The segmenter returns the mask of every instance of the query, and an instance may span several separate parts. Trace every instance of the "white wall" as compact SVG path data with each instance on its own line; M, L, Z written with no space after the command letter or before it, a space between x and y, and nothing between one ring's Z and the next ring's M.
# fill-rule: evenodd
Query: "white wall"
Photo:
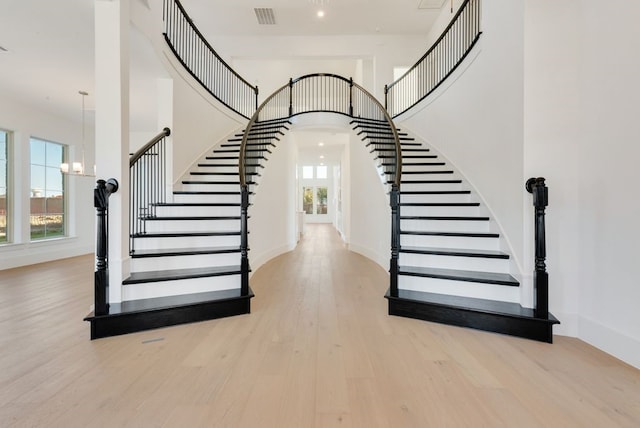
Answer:
M251 83L258 82L262 94L269 94L287 82L292 77L297 77L287 70L287 63L293 71L301 71L303 66L298 61L311 63L320 59L324 64L322 69L313 70L305 68L309 72L343 72L345 61L354 65L353 76L343 76L356 78L360 73L363 77L362 84L381 100L384 96L384 85L393 81L393 66L416 62L424 52L424 36L372 36L342 35L317 37L305 36L281 36L263 37L217 36L215 42L216 50ZM285 65L278 68L282 73L264 76L255 64L261 60L270 63L277 59ZM355 60L362 60L362 70L355 66Z
M295 176L296 148L286 135L281 140L268 156L269 160L265 164L265 168L261 169L261 176L258 181L259 185L253 188L254 195L251 200L252 204L249 208L249 254L250 264L253 272L270 259L295 248L297 240L296 233L296 183Z
M348 153L349 166L348 177L350 181L350 190L347 195L343 195L343 201L347 196L350 200L347 220L350 225L348 229L348 244L350 250L361 254L371 259L388 271L391 252L391 211L385 187L382 183L371 154L359 137L352 135Z
M558 2L547 0L526 0L525 111L525 170L526 174L547 177L551 203L548 209L548 265L551 283L551 307L566 325L563 329L640 368L640 313L637 309L640 293L635 265L640 258L640 227L640 199L633 197L640 156L638 118L640 59L631 53L640 51L640 36L636 21L640 13L640 3L618 0L604 4L593 0Z
M95 210L93 206L93 189L95 185L95 178L87 177L68 177L68 186L66 190L68 205L67 238L30 242L29 214L30 208L30 148L29 140L32 136L59 143L69 145L71 157L80 157L82 143L80 118L77 122L49 114L35 106L27 106L3 94L0 98L0 128L13 132L11 163L12 173L9 178L12 205L11 212L14 228L13 243L0 246L0 270L15 267L70 257L93 252L95 244L94 221L82 221L95 218ZM86 131L85 156L87 165L93 165L94 154L93 141L93 127L87 124Z
M162 2L150 2L150 10L140 2L132 2L131 19L136 28L134 41L138 52L146 52L147 60L143 62L147 66L138 65L142 69L135 73L136 79L133 83L141 81L143 75L149 75L146 92L141 88L140 96L148 97L154 101L163 97L157 89L158 79L173 79L173 124L172 130L173 158L173 176L176 181L187 172L194 160L199 158L221 139L242 124L246 124L248 120L233 112L210 95L197 83L177 60L166 44L162 35ZM141 122L146 123L155 129L134 129L139 135L146 134L155 135L166 125L159 125L156 119ZM153 119L163 116L158 112L154 112ZM155 55L156 61L148 59ZM155 70L161 66L163 70Z
M523 0L495 0L483 2L482 36L479 43L454 76L416 108L398 118L399 125L415 133L443 154L466 178L474 187L493 213L511 247L512 253L518 265L522 266L524 247L522 226L524 181L523 170L523 23L524 5Z

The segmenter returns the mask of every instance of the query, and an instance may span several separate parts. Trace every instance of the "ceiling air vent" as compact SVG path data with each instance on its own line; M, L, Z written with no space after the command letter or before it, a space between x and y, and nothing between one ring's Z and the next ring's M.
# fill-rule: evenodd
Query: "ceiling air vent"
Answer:
M255 13L259 24L264 25L275 25L275 18L274 13L272 8L254 8Z

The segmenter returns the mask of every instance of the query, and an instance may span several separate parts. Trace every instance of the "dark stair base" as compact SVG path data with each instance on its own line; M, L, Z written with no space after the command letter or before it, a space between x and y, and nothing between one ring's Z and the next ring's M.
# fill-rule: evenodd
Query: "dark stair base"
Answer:
M499 302L474 298L461 297L405 290L399 290L399 297L392 297L388 290L385 296L388 300L388 307L389 315L399 316L499 333L543 342L552 343L553 339L552 326L560 323L550 312L547 319L535 318L533 309L524 308L517 303Z
M248 296L241 296L238 289L138 300L109 305L109 314L96 317L92 311L84 320L91 323L91 340L137 332L175 325L197 322L250 313L250 299L255 296L250 288Z

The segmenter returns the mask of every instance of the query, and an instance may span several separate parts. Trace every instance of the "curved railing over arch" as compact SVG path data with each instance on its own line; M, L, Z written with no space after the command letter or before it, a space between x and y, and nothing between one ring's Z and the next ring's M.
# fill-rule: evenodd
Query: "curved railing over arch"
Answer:
M237 113L248 119L254 113L257 106L258 88L247 82L222 59L203 36L178 0L164 0L163 19L165 24L164 38L176 57L193 77L215 98Z
M384 151L388 166L384 170L391 188L389 193L391 210L391 252L390 267L391 291L397 295L398 264L400 244L400 227L399 196L402 168L402 155L399 135L392 119L382 104L370 93L351 79L332 74L310 74L290 81L272 94L259 106L251 118L244 132L239 152L239 173L241 188L241 296L249 295L248 222L249 192L248 186L250 182L249 175L257 167L246 161L251 161L251 157L247 156L248 147L253 152L267 149L268 144L265 140L265 130L294 116L307 113L322 112L332 112L354 118L354 122L367 122L367 126L373 128L376 135L385 135Z
M388 128L394 144L390 149L391 168L384 171L390 178L391 184L400 187L401 169L401 148L398 132L392 119L382 104L370 93L351 79L332 74L316 73L293 79L269 96L257 109L251 118L245 130L240 148L239 163L240 182L243 187L247 185L248 180L247 173L251 171L247 164L246 154L248 139L254 128L264 122L287 119L300 114L319 112L327 112L340 114L355 118L370 120Z
M429 50L402 77L390 84L385 86L385 105L390 115L394 118L409 110L429 95L444 82L466 57L479 39L482 33L480 29L481 15L480 0L465 0L450 23Z

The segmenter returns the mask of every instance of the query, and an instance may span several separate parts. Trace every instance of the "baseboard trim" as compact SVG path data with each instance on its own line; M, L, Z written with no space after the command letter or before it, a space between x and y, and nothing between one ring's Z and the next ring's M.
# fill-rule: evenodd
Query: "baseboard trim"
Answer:
M588 318L583 316L579 316L578 321L578 338L607 353L639 369L640 369L640 340L634 338Z

